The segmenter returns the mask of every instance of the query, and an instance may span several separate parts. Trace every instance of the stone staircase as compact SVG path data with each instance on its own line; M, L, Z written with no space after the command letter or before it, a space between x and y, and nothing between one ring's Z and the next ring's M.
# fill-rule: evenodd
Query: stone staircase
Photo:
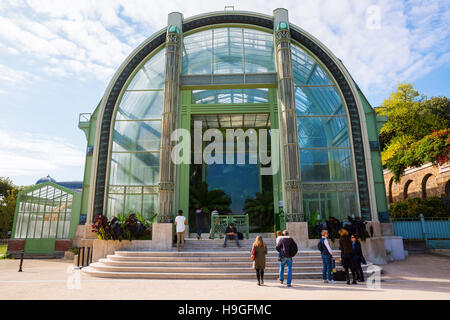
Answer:
M254 240L240 240L241 248L237 248L235 241L229 241L227 247L223 248L223 239L208 240L186 239L185 244L185 250L178 252L176 248L171 251L116 251L114 255L110 255L82 269L85 274L97 277L117 278L174 279L254 279L255 275L250 258L251 245ZM320 279L322 272L322 262L319 251L300 251L293 259L293 279ZM265 279L276 279L278 275L278 254L275 250L275 239L265 239L269 251L266 260ZM367 265L362 268L366 270Z

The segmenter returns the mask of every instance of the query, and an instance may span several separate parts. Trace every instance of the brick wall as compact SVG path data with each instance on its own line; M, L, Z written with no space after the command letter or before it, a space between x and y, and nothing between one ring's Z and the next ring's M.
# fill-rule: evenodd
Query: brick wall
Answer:
M25 242L25 240L9 239L8 242L8 247L7 251L9 252L20 251L24 250Z
M418 198L434 196L445 198L449 197L450 163L447 163L442 166L434 166L431 164L427 164L419 168L414 168L406 170L404 175L400 179L399 183L393 182L392 173L386 169L384 172L384 177L388 202L393 203L409 198L420 197Z
M55 251L65 251L69 250L72 246L72 240L55 240Z

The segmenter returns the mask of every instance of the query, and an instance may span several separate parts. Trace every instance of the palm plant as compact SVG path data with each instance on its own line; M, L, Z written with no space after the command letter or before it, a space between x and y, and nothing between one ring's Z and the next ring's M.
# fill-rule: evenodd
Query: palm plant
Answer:
M190 188L190 214L194 214L194 210L199 206L202 206L203 211L206 215L207 225L210 225L210 213L216 208L221 214L225 214L231 212L230 205L232 201L230 196L229 196L222 190L215 189L210 191L206 182L199 182L194 186ZM190 224L191 231L197 228ZM192 223L196 220L192 216L192 219L189 219Z
M212 190L208 190L208 184L205 182L201 182L190 188L190 207L195 208L200 205L205 213L209 214L216 207L221 214L232 212L229 206L231 203L231 197L226 194L223 190L216 189Z
M273 193L269 191L265 191L261 193L259 192L256 193L255 198L247 198L243 209L249 216L250 225L256 225L260 226L263 231L271 231L273 227L274 210Z

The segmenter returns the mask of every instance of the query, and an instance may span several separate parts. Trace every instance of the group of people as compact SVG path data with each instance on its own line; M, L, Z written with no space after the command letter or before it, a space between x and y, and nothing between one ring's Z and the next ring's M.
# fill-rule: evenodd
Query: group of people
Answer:
M367 264L362 253L361 245L356 235L349 236L347 229L339 230L340 237L339 242L339 246L341 253L341 261L343 266L347 284L350 284L349 269L352 274L352 284L357 284L357 281L364 282L364 276L362 268L362 264ZM282 235L280 231L277 232L276 249L278 252L278 259L280 263L278 281L280 284L284 284L284 271L287 267L287 286L290 287L292 282L292 273L293 257L297 254L298 248L296 243L289 235L288 231L284 230ZM324 283L336 283L332 276L332 271L335 261L332 250L328 242L328 230L322 230L322 236L318 244L322 259L323 264L322 277ZM264 271L266 263L267 247L259 234L252 246L253 269L256 269L257 284L260 285L264 284Z
M341 252L341 261L343 266L347 284L350 284L349 269L352 274L352 284L357 284L357 281L364 282L364 274L362 268L362 264L366 264L366 261L363 255L361 245L356 235L351 235L350 238L347 230L342 228L338 231L340 236L339 243L339 248ZM333 251L328 242L328 237L329 235L327 230L322 230L321 233L322 236L318 245L318 247L321 253L323 264L323 271L322 278L325 283L329 282L334 283L336 282L332 279L332 272L333 264L335 264L335 260L333 256Z
M362 268L362 264L367 264L362 252L361 245L356 235L352 234L350 237L347 230L343 228L339 230L340 237L339 242L339 248L341 252L341 261L344 269L346 284L350 284L349 269L352 275L352 284L357 284L357 281L364 282L364 274ZM278 252L278 259L280 263L278 281L280 284L284 284L284 270L287 269L287 279L286 283L289 288L292 282L292 275L293 257L297 254L298 250L297 244L289 235L288 231L284 229L283 233L277 230L276 249ZM323 265L322 276L324 283L336 283L332 276L332 269L335 268L336 261L334 257L334 253L329 244L328 239L329 235L328 230L321 230L321 238L318 244L318 249L320 250ZM258 235L252 246L252 253L253 267L256 271L257 282L258 286L264 284L264 271L266 264L267 247L263 240L262 236ZM179 210L175 221L177 236L177 250L184 249L184 234L187 223L186 219L183 215L183 211ZM224 244L222 246L227 247L227 240L234 239L238 247L240 247L237 230L231 222L225 231ZM202 208L198 207L196 211L198 234L197 238L201 239L201 220Z

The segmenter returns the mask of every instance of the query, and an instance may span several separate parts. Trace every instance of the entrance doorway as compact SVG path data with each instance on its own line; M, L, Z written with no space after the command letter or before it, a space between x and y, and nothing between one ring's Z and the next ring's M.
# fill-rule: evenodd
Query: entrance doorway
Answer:
M223 149L218 151L216 148L211 155L216 160L212 163L203 159L202 164L195 164L194 159L191 160L190 171L189 198L190 230L196 230L194 212L197 204L201 204L206 215L205 224L210 225L210 212L216 207L220 214L235 215L249 214L249 232L273 232L274 224L274 208L273 179L272 175L261 175L261 165L259 157L250 151L250 137L245 137L245 150L239 149L237 145L237 139L233 137L231 141L227 138L227 131L241 129L246 133L258 137L260 129L267 130L268 136L268 145L270 149L270 134L271 122L269 113L237 113L232 114L197 114L191 116L191 132L194 132L194 122L202 122L202 136L209 129L214 129L223 136ZM209 145L215 142L214 137L209 141L203 142L202 153L207 151ZM232 164L226 153L227 149L234 150ZM193 137L191 145L194 149ZM192 158L196 150L192 150Z

